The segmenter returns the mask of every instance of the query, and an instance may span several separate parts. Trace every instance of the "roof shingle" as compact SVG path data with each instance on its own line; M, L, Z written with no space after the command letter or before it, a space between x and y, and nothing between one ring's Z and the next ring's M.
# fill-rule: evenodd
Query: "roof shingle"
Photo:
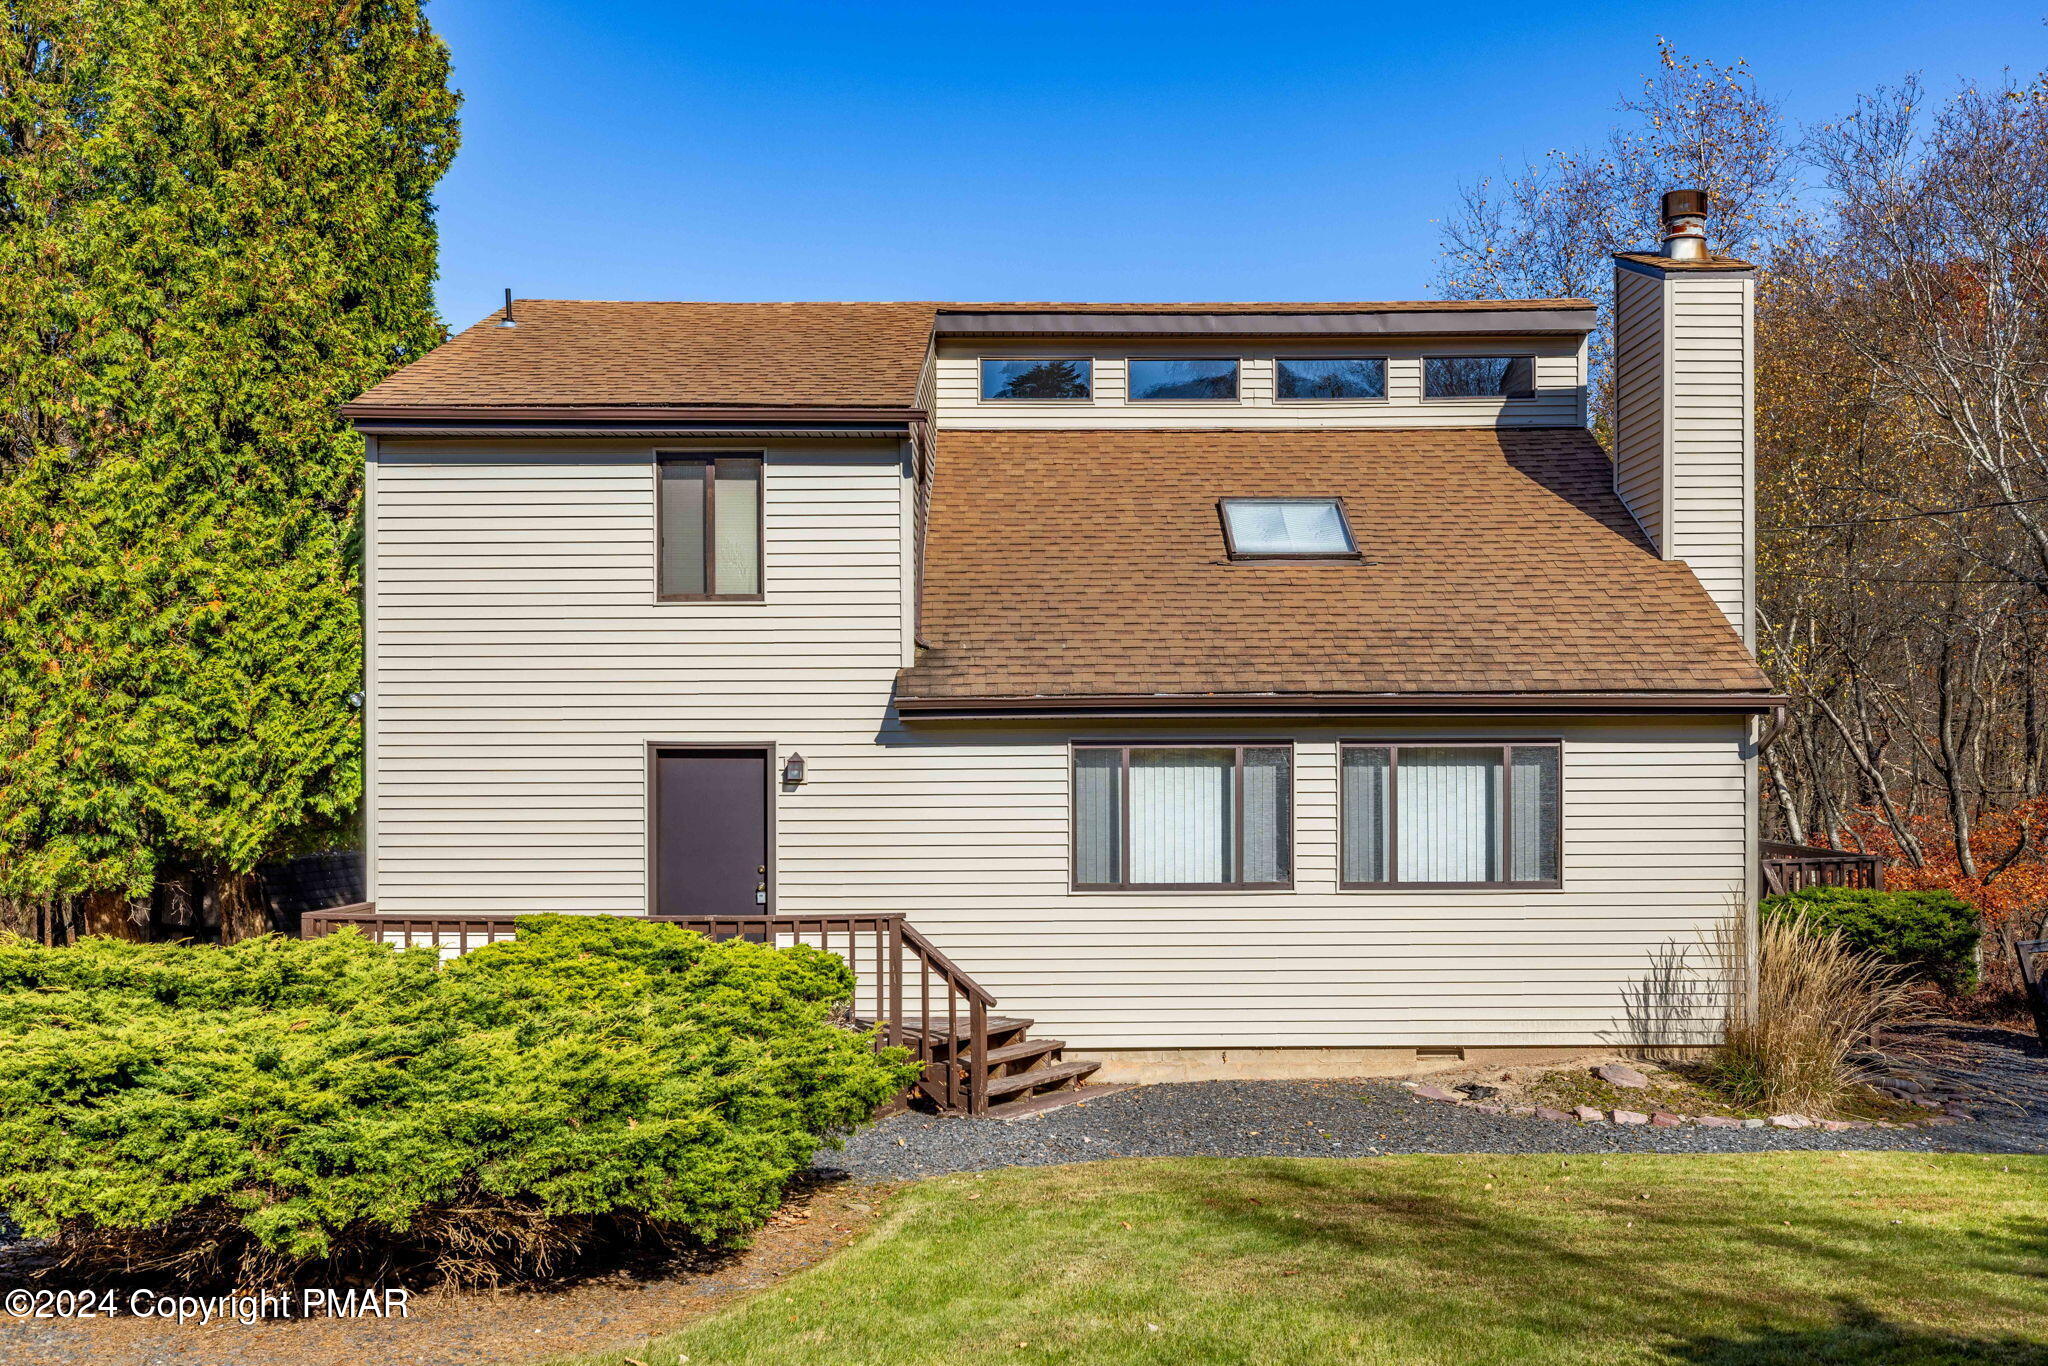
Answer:
M1745 647L1686 566L1656 557L1613 492L1607 456L1583 429L1341 431L943 431L939 436L924 585L923 635L930 647L898 683L904 699L1448 693L1770 692ZM1224 496L1341 496L1363 556L1361 561L1232 561L1226 558L1216 502Z
M356 405L459 407L686 407L690 406L911 407L928 345L934 306L927 302L769 303L615 302L520 300L514 306L515 328L500 327L495 312L360 396Z

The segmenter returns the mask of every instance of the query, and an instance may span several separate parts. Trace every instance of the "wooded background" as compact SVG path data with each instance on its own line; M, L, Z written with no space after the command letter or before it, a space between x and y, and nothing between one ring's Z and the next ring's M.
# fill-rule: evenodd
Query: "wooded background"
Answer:
M1659 192L1695 185L1711 193L1710 249L1758 264L1757 400L1759 656L1792 705L1763 735L1767 837L1885 853L1892 885L1950 887L1983 908L1997 929L2033 928L2048 907L2048 704L2041 665L2048 639L2048 83L2039 74L1931 98L1915 80L1870 92L1834 122L1794 130L1744 65L1691 58L1664 45L1653 77L1621 101L1609 141L1469 184L1446 227L1441 283L1449 296L1572 295L1611 301L1610 254L1656 243ZM1596 340L1594 413L1604 436L1612 403L1605 335Z

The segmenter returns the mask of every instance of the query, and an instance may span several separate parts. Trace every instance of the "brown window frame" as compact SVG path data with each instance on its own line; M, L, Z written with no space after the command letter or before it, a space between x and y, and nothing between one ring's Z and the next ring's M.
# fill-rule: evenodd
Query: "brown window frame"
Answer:
M1533 353L1505 351L1427 354L1421 357L1418 379L1420 401L1427 403L1491 403L1530 402L1537 399L1539 391L1536 370L1538 356ZM1428 366L1432 360L1462 360L1466 359L1486 359L1525 360L1529 362L1529 388L1526 393L1487 395L1431 395L1428 391Z
M1362 558L1355 534L1350 526L1348 508L1343 497L1318 494L1226 496L1217 499L1217 511L1224 535L1227 558L1234 561L1336 560L1356 561ZM1294 503L1300 502L1329 502L1335 504L1349 549L1345 551L1321 552L1271 552L1241 551L1236 547L1228 513L1229 504Z
M1340 740L1337 747L1338 793L1339 890L1562 890L1563 884L1564 767L1561 739L1520 740L1406 739L1397 741L1375 740ZM1461 748L1498 751L1505 775L1512 772L1512 751L1519 749L1547 749L1557 753L1559 792L1557 819L1550 833L1552 859L1560 874L1556 879L1441 882L1399 880L1399 751L1405 749L1434 749ZM1346 751L1358 749L1382 749L1390 753L1385 862L1396 878L1386 881L1355 882L1343 880L1344 869L1349 866L1350 826L1345 808L1343 774ZM1502 782L1498 865L1505 874L1510 866L1513 813L1512 782Z
M765 452L713 452L659 451L655 453L655 515L656 531L654 576L657 602L765 602L765 503L766 465ZM694 464L706 466L706 476L703 481L704 581L710 592L674 594L662 592L662 543L667 531L662 512L662 471L666 466ZM753 593L716 593L716 485L720 464L753 464L756 492L755 581L759 588Z
M1145 741L1082 741L1069 743L1070 889L1077 892L1235 892L1290 891L1295 887L1297 842L1296 751L1293 740L1185 740ZM1084 883L1080 881L1080 833L1078 754L1084 750L1121 751L1118 769L1118 872L1127 875L1130 840L1129 775L1132 750L1233 750L1232 868L1241 872L1244 866L1244 752L1250 749L1283 749L1287 751L1286 880L1277 882L1159 883Z

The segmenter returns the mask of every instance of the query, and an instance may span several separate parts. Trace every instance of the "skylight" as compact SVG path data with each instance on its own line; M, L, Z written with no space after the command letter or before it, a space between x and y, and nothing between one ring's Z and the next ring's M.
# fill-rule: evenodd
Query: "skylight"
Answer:
M1267 557L1306 558L1353 558L1358 552L1339 501L1334 498L1225 498L1221 504L1228 553L1234 558Z

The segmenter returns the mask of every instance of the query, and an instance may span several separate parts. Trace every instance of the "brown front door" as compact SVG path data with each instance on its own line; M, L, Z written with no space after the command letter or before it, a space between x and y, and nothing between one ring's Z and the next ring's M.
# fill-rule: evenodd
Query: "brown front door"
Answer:
M758 749L658 749L655 754L654 831L655 911L665 915L756 915L769 913L767 820L769 753Z

